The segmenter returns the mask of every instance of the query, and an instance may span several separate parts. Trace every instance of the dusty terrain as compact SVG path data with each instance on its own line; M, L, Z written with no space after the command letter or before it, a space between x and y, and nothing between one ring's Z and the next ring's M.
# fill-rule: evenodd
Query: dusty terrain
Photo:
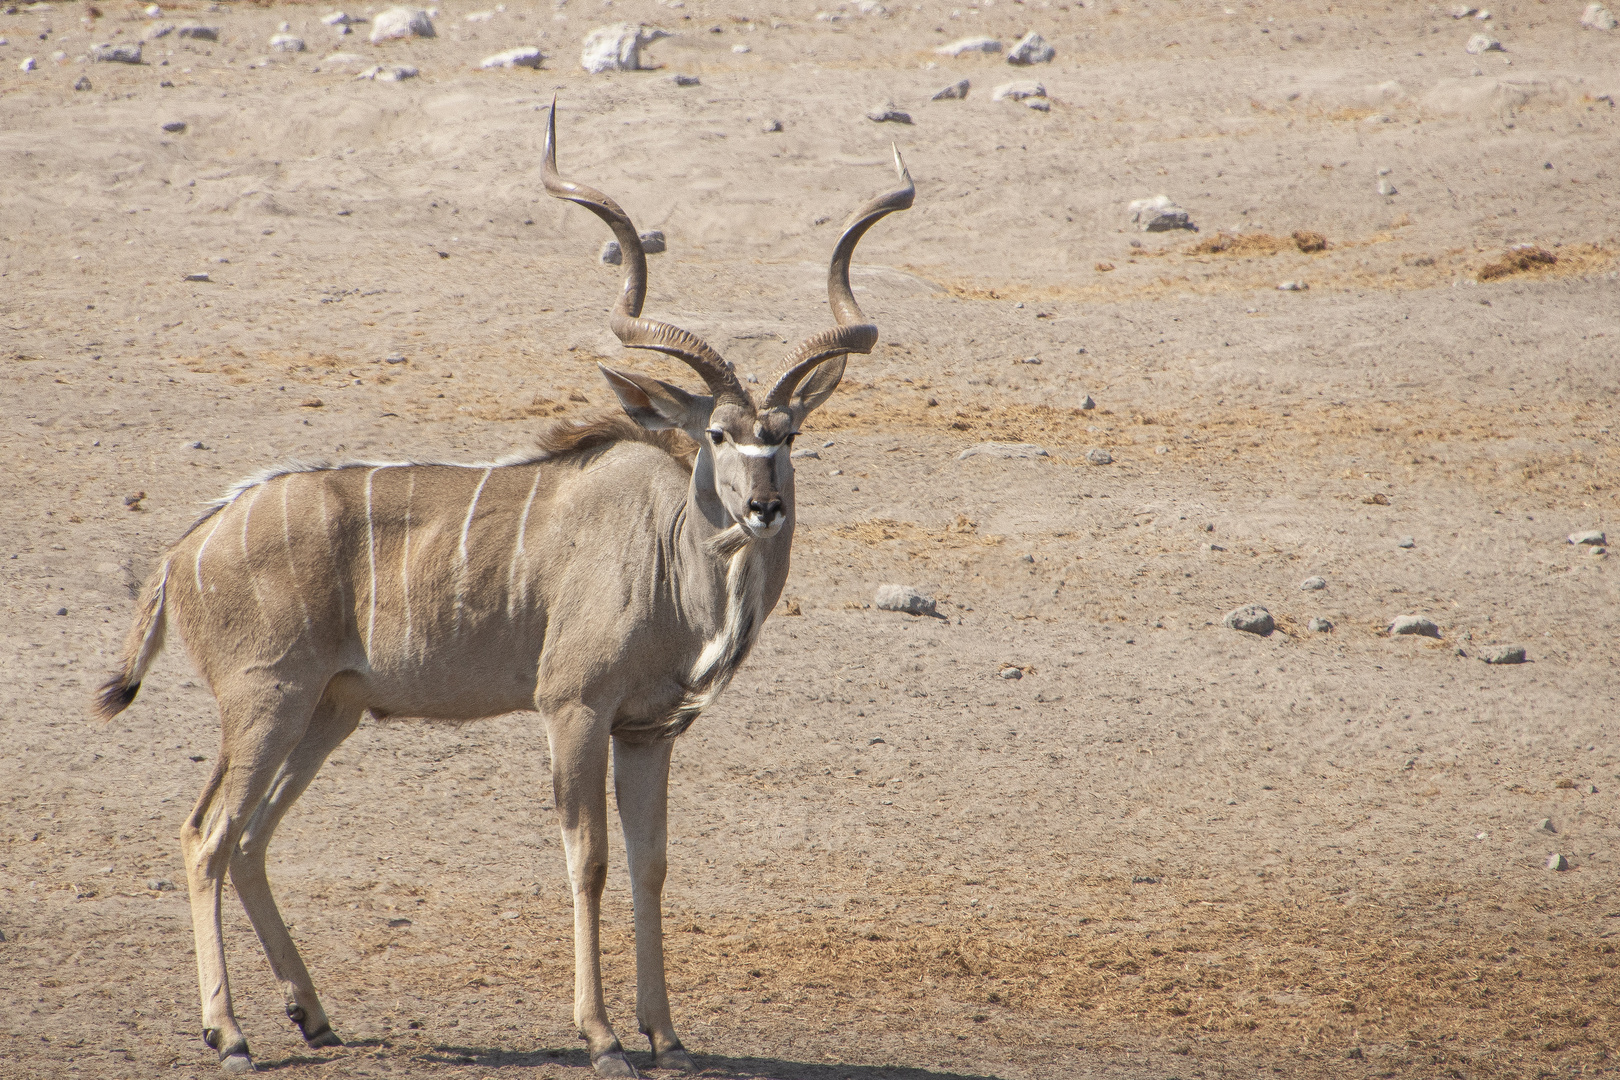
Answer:
M215 754L216 714L182 654L165 654L131 710L103 726L86 709L132 616L132 590L208 497L284 459L408 455L473 460L523 447L538 425L607 405L591 361L622 356L604 321L619 279L595 258L606 229L539 188L540 108L558 93L564 169L609 191L670 246L653 260L649 313L688 326L763 379L785 345L827 324L822 269L842 215L887 184L891 139L917 176L917 204L866 239L855 280L885 338L806 431L794 576L748 667L676 749L668 927L677 1024L708 1075L848 1078L1612 1076L1620 1043L1620 677L1614 560L1564 542L1573 530L1620 530L1619 34L1580 29L1581 0L1505 2L1485 22L1416 3L892 3L889 17L742 0L510 2L481 22L469 0L442 3L436 39L375 46L321 25L321 6L177 6L154 21L128 3L98 6L34 4L0 18L0 604L0 1076L207 1076L176 832ZM261 1065L290 1076L587 1076L569 1021L570 914L543 739L532 714L458 727L368 721L333 758L277 838L271 876L346 1048L311 1053L295 1038L245 918L226 900L237 1009ZM679 32L647 52L664 70L587 77L575 61L587 30L623 18ZM607 972L614 1017L635 1052L627 886L619 868L609 883ZM1021 73L996 57L938 58L936 43L1035 28L1058 48L1056 62ZM141 66L78 62L92 44L136 40L161 20L219 26L219 41L155 38ZM1189 210L1200 232L1134 232L1125 205L1163 191ZM932 592L942 617L918 620L865 606L891 580ZM403 83L364 81L324 58L336 48L421 70ZM995 84L1033 74L1049 92L1049 113L989 99ZM484 55L526 43L546 50L544 70L476 71ZM1038 442L1046 458L955 460L962 448L987 440ZM1224 612L1263 602L1280 624L1268 639L1223 628ZM1557 256L1495 278L1485 269L1519 243ZM1382 634L1403 613L1433 617L1441 640ZM265 42L284 20L310 50L270 54ZM1529 664L1485 666L1482 649L1522 644ZM914 115L911 127L864 119L890 100ZM927 100L961 76L974 83L967 101ZM690 375L637 355L625 364L684 381ZM1507 51L1464 53L1483 25ZM1301 252L1294 231L1321 233L1326 250Z

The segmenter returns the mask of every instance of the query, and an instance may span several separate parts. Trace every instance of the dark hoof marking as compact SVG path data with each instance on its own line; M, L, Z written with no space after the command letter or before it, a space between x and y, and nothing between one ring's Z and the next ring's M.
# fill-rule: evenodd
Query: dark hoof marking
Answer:
M341 1039L334 1032L328 1024L316 1031L305 1033L304 1037L307 1045L312 1048L318 1048L335 1047L344 1045Z

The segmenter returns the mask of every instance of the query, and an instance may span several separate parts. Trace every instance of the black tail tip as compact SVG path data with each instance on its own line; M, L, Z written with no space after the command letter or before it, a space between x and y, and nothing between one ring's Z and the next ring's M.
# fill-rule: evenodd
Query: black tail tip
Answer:
M122 677L115 677L104 684L99 690L96 701L96 712L103 719L111 719L130 705L138 694L141 682L126 683Z

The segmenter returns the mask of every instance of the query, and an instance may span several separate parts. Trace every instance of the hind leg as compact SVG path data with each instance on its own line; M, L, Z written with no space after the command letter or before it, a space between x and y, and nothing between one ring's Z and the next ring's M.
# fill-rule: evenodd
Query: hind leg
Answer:
M334 703L329 694L317 708L303 736L277 772L267 794L250 818L230 860L230 878L266 953L273 972L283 991L287 1015L298 1025L306 1043L312 1047L339 1046L342 1042L333 1032L309 974L279 912L266 873L266 857L269 843L283 816L309 785L329 754L355 730L363 710L360 706Z
M221 752L207 786L182 829L181 842L186 868L194 932L205 1043L217 1051L226 1072L248 1072L254 1069L247 1042L234 1016L221 936L220 905L223 880L236 846L254 810L265 797L279 769L302 738L314 706L310 696L280 683L219 693L222 718Z

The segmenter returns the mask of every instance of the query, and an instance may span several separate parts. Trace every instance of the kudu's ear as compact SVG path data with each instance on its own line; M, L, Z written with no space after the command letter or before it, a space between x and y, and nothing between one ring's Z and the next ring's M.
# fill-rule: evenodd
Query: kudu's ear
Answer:
M838 356L819 365L801 383L792 396L789 407L796 427L801 424L807 415L826 402L838 387L845 370L847 356Z
M599 369L628 415L639 424L650 431L673 429L692 431L706 427L713 411L713 397L693 395L674 385L649 377L617 371L599 363Z

